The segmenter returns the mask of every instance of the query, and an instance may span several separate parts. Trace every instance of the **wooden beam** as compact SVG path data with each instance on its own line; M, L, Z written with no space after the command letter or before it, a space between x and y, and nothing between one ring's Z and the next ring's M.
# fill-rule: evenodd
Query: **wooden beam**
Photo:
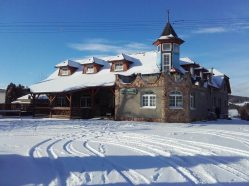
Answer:
M56 95L51 95L47 98L49 98L49 109L50 107L49 115L51 119L52 117L52 106L54 101L56 97Z
M49 96L49 99L51 105L54 101L56 97L55 95L53 96Z
M41 94L37 94L37 99L38 99Z
M91 95L95 95L94 96L98 93L99 89L100 88L95 88L91 89Z
M33 112L33 116L35 116L35 111L36 107L35 109L36 105L36 94L31 94L32 98L32 104Z
M70 102L70 98L71 100L70 95L72 94L68 95L70 96L66 95L67 100Z
M115 94L115 90L112 86L110 89L113 94L114 96Z
M69 99L70 113L70 120L72 117L72 94L70 94Z

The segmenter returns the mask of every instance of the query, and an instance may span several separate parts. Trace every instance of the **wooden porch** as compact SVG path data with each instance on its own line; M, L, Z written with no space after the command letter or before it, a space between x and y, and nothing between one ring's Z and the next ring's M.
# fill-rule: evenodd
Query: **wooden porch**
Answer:
M32 101L33 111L34 117L39 117L62 118L81 118L86 119L96 117L114 117L114 105L115 107L114 100L115 102L114 95L114 87L95 87L93 88L83 89L75 91L68 92L62 93L46 93L48 99L48 103L40 103L38 99L41 94L32 94Z

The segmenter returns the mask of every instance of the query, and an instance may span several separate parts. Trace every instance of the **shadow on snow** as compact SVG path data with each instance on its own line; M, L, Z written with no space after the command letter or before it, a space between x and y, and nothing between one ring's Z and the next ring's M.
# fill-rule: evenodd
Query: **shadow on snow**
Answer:
M210 164L217 165L221 163L226 164L235 163L241 160L244 157L239 157L235 156L231 157L221 156L203 156L199 155L195 156L176 156L164 157L158 156L154 157L150 156L112 156L100 157L96 156L78 157L59 157L56 159L52 159L47 157L35 158L28 156L24 156L13 154L8 154L4 155L0 155L0 185L9 185L13 186L31 184L39 185L38 184L50 185L48 184L58 176L61 185L66 185L66 182L72 172L78 172L80 173L96 171L106 171L108 173L115 169L119 172L124 171L128 171L129 169L133 169L137 170L142 169L161 168L171 166L166 162L170 162L173 159L177 160L181 159L183 163L178 163L179 165L187 168L202 164ZM207 186L216 186L220 185L229 186L244 186L249 185L248 182L235 183L223 182L222 183L206 184L200 184ZM160 186L175 186L192 185L188 181L183 183L151 183L151 185ZM131 183L115 183L111 184L98 184L101 185L118 186L129 185ZM220 159L222 162L217 161L217 163L206 161L204 159Z

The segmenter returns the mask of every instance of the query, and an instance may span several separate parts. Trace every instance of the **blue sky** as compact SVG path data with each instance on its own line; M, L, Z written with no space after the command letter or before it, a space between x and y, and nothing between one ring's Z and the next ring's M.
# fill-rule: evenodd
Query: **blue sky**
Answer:
M24 84L28 86L45 78L53 71L56 64L65 59L76 59L88 56L105 56L125 52L129 53L141 51L154 50L153 42L160 34L167 21L167 9L170 9L170 19L177 33L185 42L181 48L181 57L189 56L207 68L214 67L225 73L231 78L231 82L233 94L249 96L249 43L249 1L245 0L190 0L186 1L178 0L67 0L0 0L0 87L4 87L11 82Z

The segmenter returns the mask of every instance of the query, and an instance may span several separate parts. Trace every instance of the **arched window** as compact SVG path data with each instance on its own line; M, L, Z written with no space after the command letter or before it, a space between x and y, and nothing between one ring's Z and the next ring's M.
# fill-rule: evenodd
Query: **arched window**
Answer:
M170 91L169 100L169 107L174 109L175 108L182 108L183 106L183 97L181 92L177 91L172 91L171 93Z

